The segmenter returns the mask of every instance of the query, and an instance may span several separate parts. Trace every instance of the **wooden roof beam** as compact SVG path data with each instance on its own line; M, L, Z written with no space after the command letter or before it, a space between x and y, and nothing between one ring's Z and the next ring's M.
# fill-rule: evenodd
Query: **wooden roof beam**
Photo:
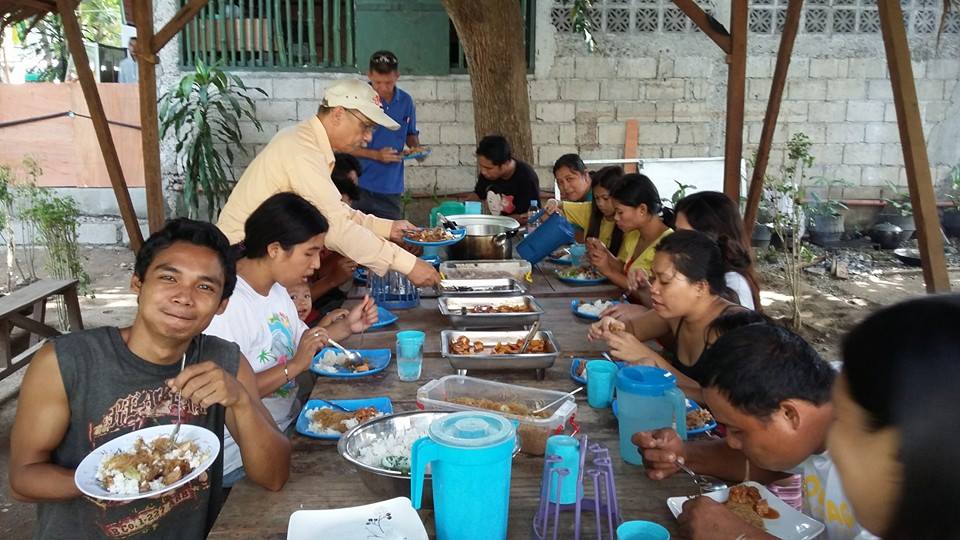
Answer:
M193 19L208 2L208 0L190 0L187 4L182 7L174 16L171 20L155 33L150 41L150 47L153 54L157 54L163 47Z
M748 4L747 0L731 0L731 51L727 56L728 69L727 88L724 176L724 193L739 205L740 187L740 165L743 154L743 136L745 97L747 49L747 32Z
M733 48L731 35L719 22L710 15L706 14L694 0L673 0L673 3L686 14L697 27L720 47L727 54L731 54Z

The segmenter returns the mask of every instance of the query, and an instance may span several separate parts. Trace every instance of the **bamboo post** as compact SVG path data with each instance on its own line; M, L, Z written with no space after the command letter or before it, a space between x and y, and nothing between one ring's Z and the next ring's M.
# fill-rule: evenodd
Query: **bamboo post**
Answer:
M85 99L113 189L117 199L119 209L133 250L138 251L143 244L143 240L133 205L130 198L117 152L98 91L97 84L89 64L89 60L84 47L81 29L74 10L74 3L69 0L57 0L57 7L62 19L63 28L69 50L73 57L82 91Z
M728 68L728 76L724 173L724 193L739 205L740 181L740 167L743 151L743 133L745 98L745 87L748 4L746 0L731 0L731 53L727 56Z
M877 3L892 86L894 101L913 212L917 227L918 245L921 256L923 273L927 291L931 293L948 292L950 288L936 202L919 109L915 84L900 2L886 1Z
M137 61L142 145L147 211L150 233L155 232L162 228L166 220L166 214L164 204L160 161L156 79L156 51L152 48L154 43L153 10L153 0L138 0L134 5L134 17L138 34L138 56Z
M744 214L744 227L747 238L751 237L755 225L773 138L782 101L783 92L803 6L803 0L793 0L788 6L784 28L778 52L770 93L763 123L761 135Z

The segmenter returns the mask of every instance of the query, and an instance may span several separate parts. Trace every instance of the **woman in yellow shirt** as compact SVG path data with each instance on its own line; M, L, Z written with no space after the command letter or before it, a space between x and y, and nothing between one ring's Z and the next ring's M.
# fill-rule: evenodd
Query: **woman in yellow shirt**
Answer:
M651 269L656 246L662 238L673 232L667 223L672 223L672 210L663 207L656 187L649 178L641 174L626 174L610 193L615 210L615 220L617 227L626 234L633 232L638 233L638 239L626 262L614 256L600 241L588 239L587 246L591 264L612 282L623 289L634 291L630 283L634 279L633 274L642 271L643 277L648 276ZM648 295L641 294L636 298L645 305L649 305Z
M635 231L626 234L616 226L614 219L615 210L610 194L623 175L623 169L618 166L608 166L591 173L592 201L578 202L559 202L553 199L546 202L545 211L549 214L559 209L568 220L586 232L585 237L597 239L624 263L630 259L639 237L639 232Z

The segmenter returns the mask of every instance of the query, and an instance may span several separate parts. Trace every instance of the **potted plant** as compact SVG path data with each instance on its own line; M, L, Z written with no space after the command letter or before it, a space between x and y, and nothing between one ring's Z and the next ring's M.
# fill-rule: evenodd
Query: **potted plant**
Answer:
M194 72L185 75L178 84L161 96L159 110L161 139L171 130L175 138L178 168L183 175L183 197L190 218L201 218L200 201L201 195L206 201L206 218L214 220L236 181L233 171L234 149L250 154L243 143L239 121L244 118L250 121L259 132L263 130L256 116L256 107L249 94L256 92L266 96L262 89L247 87L240 78L221 69L219 63L209 66L198 58Z
M893 193L889 196L882 199L885 203L885 205L877 216L874 226L872 230L876 230L879 225L886 223L899 228L901 232L898 239L898 243L905 241L911 238L916 229L911 202L909 194L903 191L892 183L888 183L888 186Z
M953 206L944 210L942 221L942 225L946 234L951 237L960 237L960 165L955 165L951 171L950 176L952 187L951 192L947 194L947 198L952 202Z
M846 186L850 184L842 180L830 180L820 177L815 184L825 188L825 193L822 198L816 191L810 191L810 199L806 205L808 220L808 228L811 241L817 245L826 246L835 242L839 241L844 231L844 216L843 211L847 210L847 206L839 200L831 197L831 189L837 186Z

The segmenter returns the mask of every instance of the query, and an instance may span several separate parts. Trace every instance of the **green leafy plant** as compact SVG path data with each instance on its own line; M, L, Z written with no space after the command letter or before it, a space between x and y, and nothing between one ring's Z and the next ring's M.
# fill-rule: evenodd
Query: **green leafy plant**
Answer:
M904 217L913 216L912 204L909 194L896 185L888 181L887 186L892 192L892 196L885 197L882 199L885 203L887 207L894 210L896 214Z
M804 204L807 212L811 218L819 216L823 217L830 216L839 216L842 212L849 208L839 199L831 196L831 190L835 188L851 187L852 183L839 179L830 179L823 177L818 177L813 184L824 189L824 195L822 196L816 191L810 191L809 196L809 200Z
M402 215L405 220L407 217L407 208L409 204L413 201L413 194L409 188L402 193L400 200L401 200Z
M791 322L794 328L799 329L802 325L801 305L802 299L802 270L810 253L803 246L801 240L806 219L804 204L807 172L816 159L809 153L812 144L808 136L801 132L793 135L787 143L785 157L780 167L779 176L768 181L774 230L784 243L784 249L781 256L792 300L792 313Z
M256 117L256 106L250 95L256 92L266 96L261 88L247 87L240 78L222 69L219 63L209 66L198 59L193 73L184 76L177 85L161 96L159 109L161 138L171 131L176 139L176 151L178 166L183 175L183 196L190 218L200 217L200 197L206 201L206 218L215 219L236 181L232 166L235 157L234 150L238 149L245 154L250 154L243 142L239 121L244 118L250 121L259 132L263 129Z
M573 27L574 32L582 35L584 43L589 51L592 52L598 47L592 32L596 28L590 16L593 9L593 5L592 0L563 0L564 5L570 4L569 17Z
M671 207L675 207L677 203L687 195L687 191L692 188L696 187L695 185L691 185L685 184L678 180L674 179L673 182L677 185L677 189L672 195L669 199L662 199L662 202L669 203Z
M952 168L949 174L949 178L952 190L945 195L953 204L956 209L960 209L960 163Z

